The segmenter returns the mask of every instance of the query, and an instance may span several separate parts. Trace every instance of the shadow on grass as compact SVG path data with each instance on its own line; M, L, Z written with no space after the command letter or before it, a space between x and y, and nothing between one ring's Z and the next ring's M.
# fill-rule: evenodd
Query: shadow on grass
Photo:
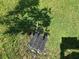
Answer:
M65 57L64 59L79 59L79 53L77 52L72 52L72 53Z
M65 51L68 49L79 49L79 40L77 40L77 37L62 37L62 42L60 46L61 51L60 56L61 54L61 58L59 59L78 59L79 55L79 53L73 52L70 54L66 56L65 55Z
M9 14L3 17L0 17L0 24L3 24L8 26L8 28L4 34L8 35L6 34L8 33L12 35L12 38L11 36L10 41L7 41L7 43L3 45L3 48L6 50L4 50L6 53L8 59L16 59L16 57L20 56L19 57L18 59L23 59L21 55L23 52L23 54L27 54L29 58L29 56L28 53L24 50L26 50L26 43L24 43L26 40L26 38L24 38L24 42L23 43L23 39L21 39L23 44L25 44L25 46L21 44L19 44L21 43L17 41L21 40L17 38L17 40L15 39L15 35L17 35L19 33L26 34L24 33L30 34L28 33L33 32L37 29L38 29L39 27L41 32L48 31L48 27L50 26L51 19L50 14L50 10L52 9L48 8L50 9L46 8L42 8L41 10L38 6L39 6L39 0L20 0L19 5L16 7L15 7L14 11L11 11L8 13ZM22 52L20 55L20 53L22 49L22 47L24 47ZM6 39L9 40L9 37ZM16 55L18 52L18 56ZM2 57L4 57L3 55ZM27 59L29 59L28 57ZM43 59L45 59L44 57Z
M39 0L20 0L18 6L14 8L16 9L15 10L10 12L9 11L9 15L13 15L14 14L15 15L19 13L19 14L23 15L23 12L25 14L24 10L28 9L29 8L34 6L38 6L39 4Z
M21 32L24 34L27 33L28 34L33 31L34 31L38 28L41 28L43 33L45 29L46 32L48 27L49 26L51 21L51 17L49 16L51 8L47 9L47 8L40 9L38 6L39 4L39 0L20 0L19 4L15 9L14 11L8 12L10 13L6 16L0 19L2 19L0 22L1 24L5 24L4 23L9 25L9 30L4 33L4 34L7 33L13 34L17 34Z

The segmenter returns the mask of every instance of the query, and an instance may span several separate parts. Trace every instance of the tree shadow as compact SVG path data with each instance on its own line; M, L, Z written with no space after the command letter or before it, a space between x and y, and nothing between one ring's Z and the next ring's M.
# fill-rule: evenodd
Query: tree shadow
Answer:
M61 51L60 56L61 54L60 59L67 59L65 58L70 59L72 59L74 54L74 57L78 58L76 56L78 56L79 54L77 55L76 52L73 53L67 56L65 56L65 51L68 49L79 49L79 40L77 40L77 37L62 37L62 42L60 46Z
M23 15L23 12L25 15L25 9L27 9L34 6L38 6L39 4L39 0L20 0L18 5L17 6L16 8L15 6L15 10L8 13L10 14L7 15L13 15L14 14L15 15L19 13L19 14Z
M50 14L49 16L51 9L52 8L47 9L49 8L45 8L41 9L37 6L39 6L39 0L20 0L19 5L16 7L14 11L11 11L8 13L9 14L4 17L0 19L2 19L0 22L1 24L5 24L3 23L10 25L9 28L10 29L3 34L7 34L5 33L13 34L17 34L21 32L21 33L25 34L25 33L29 34L29 33L34 31L39 28L42 29L40 31L44 32L45 31L49 31L47 30L49 25L50 25L51 19Z

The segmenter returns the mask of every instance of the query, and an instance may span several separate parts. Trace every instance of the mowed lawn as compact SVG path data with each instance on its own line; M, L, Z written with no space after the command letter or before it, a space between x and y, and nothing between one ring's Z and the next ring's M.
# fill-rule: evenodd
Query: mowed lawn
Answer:
M52 17L53 17L50 27L50 34L49 39L47 44L47 48L48 46L51 51L51 53L52 59L59 59L60 57L60 46L62 39L62 37L78 37L79 35L79 29L78 31L79 27L79 0L43 0L45 1L41 0L42 4L41 2L41 6L43 6L47 7L52 8Z
M60 47L60 43L61 45L62 39L60 38L65 37L79 37L79 29L78 31L79 27L79 0L40 0L40 8L47 7L47 8L51 8L52 13L51 16L52 17L54 18L51 20L50 28L49 26L50 30L50 33L48 41L46 45L46 47L49 51L50 59L60 59L60 50L61 52ZM5 35L1 34L7 30L7 26L5 25L0 25L0 54L2 54L3 59L8 59L7 55L8 55L9 53L12 58L14 57L15 59L15 54L12 49L12 47L12 46L9 45L14 41L12 41L10 40L16 39L21 39L19 38L23 39L27 39L26 38L25 34L24 36L20 34L19 34L16 36L12 35L14 36ZM5 15L10 11L14 10L14 9L17 5L19 0L11 0L13 1L9 0L7 0L3 1L5 0L0 0L0 17ZM19 48L19 44L17 47L17 43L15 42L13 43L16 43L15 46L13 46L14 47L16 47L16 50L18 46ZM4 51L7 50L7 52ZM17 41L19 40L15 40ZM9 49L10 47L11 49ZM18 59L17 57L16 59Z

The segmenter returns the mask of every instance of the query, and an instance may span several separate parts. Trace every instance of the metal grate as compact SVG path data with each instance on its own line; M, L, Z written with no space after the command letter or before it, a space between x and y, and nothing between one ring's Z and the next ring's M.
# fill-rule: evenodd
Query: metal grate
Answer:
M44 33L43 35L38 32L35 32L34 36L33 34L31 34L31 38L29 43L28 44L29 49L37 52L38 53L44 52L43 51L45 47L45 45L48 39L47 37L47 33Z

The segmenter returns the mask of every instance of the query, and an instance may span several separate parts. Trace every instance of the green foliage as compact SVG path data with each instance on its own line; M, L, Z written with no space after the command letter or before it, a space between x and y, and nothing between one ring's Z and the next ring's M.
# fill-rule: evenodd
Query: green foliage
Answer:
M29 57L32 58L31 54L27 51L27 47L28 37L27 33L28 35L29 33L34 31L38 28L41 28L43 33L44 31L43 27L44 28L45 28L47 29L50 24L51 17L49 16L50 12L49 14L49 9L45 8L40 9L39 6L39 0L33 0L35 1L31 0L20 0L18 3L18 4L13 11L9 11L7 15L0 17L0 25L5 26L4 28L6 28L1 34L0 38L2 39L0 39L1 45L0 43L1 48L0 52L1 51L0 57L1 55L1 59L21 59L25 56L29 59ZM43 58L45 58L46 59L44 55L42 56L40 57ZM40 58L39 56L39 54L37 58Z
M47 31L47 27L50 25L50 21L51 17L49 16L50 12L49 14L49 9L45 8L41 9L38 7L38 3L36 3L40 1L33 1L35 4L34 5L30 5L28 4L30 7L27 6L26 3L24 3L22 2L26 0L21 0L23 1L20 1L18 6L16 7L14 11L9 12L9 14L7 16L3 17L2 16L0 22L1 24L5 24L9 25L9 30L4 33L7 33L16 34L20 32L26 33L27 32L28 33L34 31L38 28L40 27L42 30L43 33L45 28ZM29 0L30 1L27 0L26 2L30 2L32 4L32 1ZM27 14L27 16L24 15ZM21 8L23 9L20 9Z
M50 36L49 36L49 39L46 46L48 48L49 51L49 56L51 57L49 59L59 59L60 58L60 43L61 43L61 37L67 37L70 36L70 37L73 36L73 37L75 36L78 37L79 36L79 7L78 6L79 6L79 0L41 0L39 1L39 4L38 4L38 2L33 5L34 7L36 5L38 6L38 8L36 7L36 9L39 9L38 11L36 10L36 13L35 16L40 15L38 14L39 11L42 10L43 8L48 8L49 9L51 8L52 11L51 13L52 13L51 16L53 16L53 19L51 20L50 26L48 26L48 29L50 29ZM21 19L27 19L28 16L27 12L29 8L31 8L31 6L32 4L29 4L29 6L27 6L27 7L25 6L26 2L22 2L22 1L25 1L23 0L20 2L20 0L0 0L0 15L1 17L0 17L1 19L0 19L0 58L1 58L1 55L4 57L4 59L9 57L7 57L6 53L8 53L9 56L10 54L12 55L13 54L14 54L15 57L15 53L12 53L12 52L14 52L14 50L11 51L11 53L10 52L9 53L8 52L6 52L8 50L4 51L4 48L6 48L7 46L5 46L7 44L7 45L10 45L11 44L9 40L9 37L11 37L11 36L8 36L8 34L5 35L3 33L10 29L11 26L15 28L16 27L15 24L17 23L18 25L19 23L17 23L17 22L20 22L21 23L21 20L22 22L26 22L24 20ZM29 41L24 39L26 36L21 36L22 34L21 35L18 35L18 37L24 37L23 39L25 40L22 40L22 43L23 41ZM4 42L7 42L4 46L6 47L3 47ZM22 53L24 55L22 52L26 50L24 49L23 51L20 50L21 51L20 54ZM2 15L6 15L7 14L7 16L4 17L2 17ZM17 38L18 41L21 40L21 38ZM23 29L20 30L20 32L17 33L19 34L21 31L23 31ZM23 45L21 46L21 44L20 45L22 50ZM18 58L15 58L18 59L20 57L20 55L19 56L17 56ZM19 2L21 3L21 6L20 6ZM32 1L32 0L28 0L28 1ZM16 7L19 6L18 8L15 8ZM30 16L34 18L34 16ZM46 59L46 58L42 58L42 59ZM15 48L19 45L16 44L17 46ZM23 6L22 6L22 3L23 3ZM2 19L5 19L5 20L2 20ZM15 39L13 38L12 40ZM34 2L35 0L33 0ZM4 2L2 3L2 1ZM40 5L39 7L38 5ZM6 19L8 20L6 21ZM11 20L10 22L9 20ZM16 38L17 35L15 37ZM8 48L9 50L10 48ZM30 57L28 59L30 59ZM34 14L34 11L33 11ZM28 56L28 55L25 55ZM10 11L12 11L10 12ZM10 15L8 16L8 15ZM16 22L16 21L18 21ZM23 27L21 26L21 27ZM5 36L7 36L5 37ZM20 39L18 40L18 39ZM12 43L12 44L14 44ZM6 3L7 2L7 3ZM22 3L21 3L22 2ZM29 6L30 6L30 7ZM22 8L22 9L21 8ZM21 10L20 9L21 9ZM41 17L41 16L40 16ZM9 18L9 19L8 19ZM29 18L30 19L30 18ZM7 38L6 38L7 37ZM6 38L6 39L5 38ZM9 43L9 44L8 43ZM12 53L12 54L11 54ZM29 55L30 56L30 55Z

